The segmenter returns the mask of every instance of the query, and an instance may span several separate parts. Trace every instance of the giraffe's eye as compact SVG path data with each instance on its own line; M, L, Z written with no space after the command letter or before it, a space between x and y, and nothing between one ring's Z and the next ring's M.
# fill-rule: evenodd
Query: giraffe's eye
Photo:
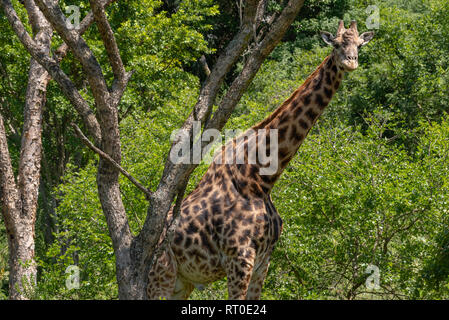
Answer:
M338 43L334 43L334 47L335 49L339 49L340 48L340 44Z

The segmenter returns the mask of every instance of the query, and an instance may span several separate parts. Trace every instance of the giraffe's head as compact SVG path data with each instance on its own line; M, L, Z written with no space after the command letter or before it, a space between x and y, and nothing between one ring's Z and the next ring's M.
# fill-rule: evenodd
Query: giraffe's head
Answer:
M373 31L366 32L360 35L358 33L356 21L352 21L349 28L345 29L343 21L340 21L336 36L334 36L328 32L322 31L321 36L326 43L334 47L334 52L338 65L346 71L354 71L358 66L358 52L362 46L366 44L375 36Z

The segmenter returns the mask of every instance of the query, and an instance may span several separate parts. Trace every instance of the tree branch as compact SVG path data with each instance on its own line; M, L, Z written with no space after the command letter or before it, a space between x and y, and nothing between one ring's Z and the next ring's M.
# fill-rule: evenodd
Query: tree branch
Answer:
M1 0L1 5L11 26L21 42L34 59L40 63L60 86L62 91L69 100L80 115L93 138L94 138L96 143L99 143L101 139L101 133L98 121L87 103L78 92L75 86L66 74L62 70L57 62L46 54L34 41L27 32L25 28L9 0Z
M204 55L202 55L199 60L199 62L201 66L206 77L210 76L211 72L207 63L206 59Z
M106 160L112 165L140 190L146 195L148 201L152 195L151 191L146 188L130 174L116 162L107 154L98 148L94 146L94 144L85 136L81 130L76 124L72 123L71 125L74 129L76 134L81 141L90 149Z
M95 21L97 25L99 32L104 44L107 54L110 63L113 71L114 77L119 83L123 82L125 78L125 70L123 64L116 41L112 30L108 21L106 17L105 11L103 6L99 0L90 0L90 3Z

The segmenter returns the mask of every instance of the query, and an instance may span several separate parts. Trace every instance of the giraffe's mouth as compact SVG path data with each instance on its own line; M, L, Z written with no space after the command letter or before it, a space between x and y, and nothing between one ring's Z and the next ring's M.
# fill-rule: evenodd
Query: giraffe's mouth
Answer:
M342 60L342 64L345 70L345 71L350 72L356 70L358 66L358 62L355 60L351 60L347 59L343 61Z

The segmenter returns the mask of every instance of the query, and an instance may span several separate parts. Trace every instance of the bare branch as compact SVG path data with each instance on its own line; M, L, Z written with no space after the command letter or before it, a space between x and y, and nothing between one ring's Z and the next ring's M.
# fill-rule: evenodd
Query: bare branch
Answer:
M266 8L267 4L267 0L261 0L257 8L256 17L253 26L253 35L254 41L257 45L258 41L257 30L259 26L263 21Z
M90 2L93 14L95 20L105 47L114 75L114 81L112 85L112 105L114 108L118 105L130 79L134 71L126 72L124 67L114 35L106 16L102 1L96 0L90 0Z
M94 144L83 134L81 130L76 124L73 123L71 124L74 129L76 134L81 141L90 149L106 160L111 164L131 182L139 189L145 193L147 199L149 200L152 195L151 191L146 188L130 174L123 168L113 159L107 154L98 148L94 146Z
M259 1L257 0L248 0L245 5L241 28L234 38L230 42L225 49L220 55L209 76L206 80L202 88L196 104L192 112L181 127L186 130L191 130L193 125L193 121L197 120L203 123L208 117L223 80L225 76L235 63L243 52L247 47L251 37L252 30L252 26L254 22ZM174 165L168 160L164 169L163 175L161 179L160 187L162 190L171 178L170 177L177 173L173 169ZM183 175L186 173L186 169L182 169ZM174 189L171 197L175 196ZM174 141L172 146L178 142Z
M210 70L205 57L206 56L202 55L199 60L200 63L203 69L204 73L207 77L210 76L211 71Z
M116 255L117 279L119 283L119 297L127 297L130 293L124 288L128 286L122 283L131 280L123 274L129 272L129 267L131 263L129 251L133 237L120 193L119 179L119 171L116 165L120 166L121 158L120 134L118 124L118 112L114 105L113 96L108 88L100 65L89 46L77 31L73 29L68 29L65 16L55 0L34 0L46 18L68 46L73 53L76 59L80 62L88 80L96 105L101 136L97 144L105 154L113 160L115 164L104 157L100 157L97 174L97 182L98 192L103 211L106 219L114 250ZM141 187L142 191L147 189ZM121 95L120 91L117 96Z
M257 9L256 20L256 27L264 20L264 16L266 9L268 0L261 0L259 4Z
M110 63L113 71L114 77L119 83L123 82L125 78L125 70L123 64L116 41L112 30L106 16L104 8L100 1L96 0L90 0L90 3L92 10L99 32L104 44L108 57Z

